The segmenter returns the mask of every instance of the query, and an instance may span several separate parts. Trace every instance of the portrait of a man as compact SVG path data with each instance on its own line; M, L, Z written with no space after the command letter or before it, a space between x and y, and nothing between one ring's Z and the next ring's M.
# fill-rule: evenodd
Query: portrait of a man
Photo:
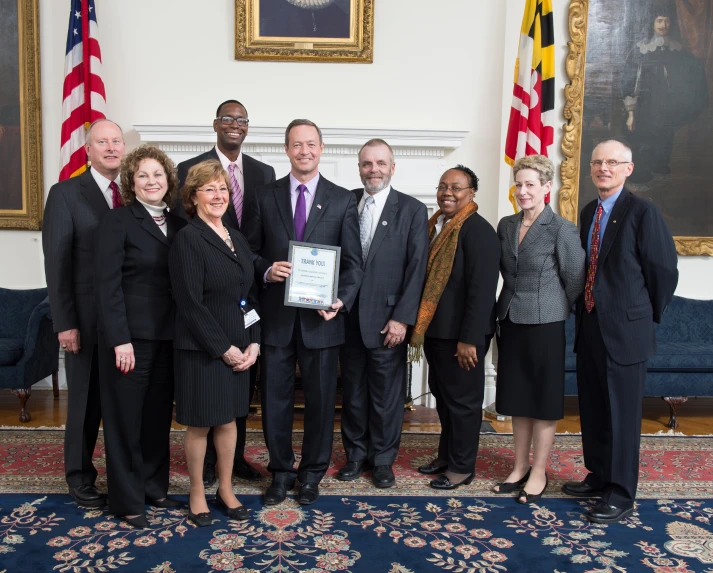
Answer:
M259 33L261 37L291 37L323 39L327 38L346 39L350 38L350 0L259 0Z
M679 237L713 237L713 212L710 206L709 168L713 160L713 0L641 0L623 3L616 0L592 0L589 4L579 190L579 206L593 199L596 192L589 177L588 166L592 149L601 141L612 137L626 141L632 147L634 170L627 183L629 190L653 202L660 208L673 235Z
M23 209L22 190L22 173L19 78L18 31L17 0L0 0L0 79L0 150L0 211L9 211Z

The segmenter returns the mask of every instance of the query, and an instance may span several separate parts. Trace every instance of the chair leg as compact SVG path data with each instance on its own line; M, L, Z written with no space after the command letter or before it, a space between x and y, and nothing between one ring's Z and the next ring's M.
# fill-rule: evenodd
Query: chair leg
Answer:
M55 371L52 375L52 382L54 400L59 398L58 371Z
M25 389L16 389L10 390L20 399L21 409L19 415L19 421L22 423L26 423L30 421L31 417L30 413L26 409L26 405L27 401L31 395L31 388L27 388Z
M667 426L674 430L679 428L679 423L677 419L677 409L678 405L685 403L688 399L688 397L660 397L669 405L670 411L670 418Z

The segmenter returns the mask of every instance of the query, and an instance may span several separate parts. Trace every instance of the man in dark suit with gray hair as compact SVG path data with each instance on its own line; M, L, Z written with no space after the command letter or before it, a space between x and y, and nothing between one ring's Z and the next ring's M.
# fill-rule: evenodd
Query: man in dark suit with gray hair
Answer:
M631 149L620 141L608 140L597 145L592 154L591 175L599 197L585 206L581 214L580 239L587 255L585 291L576 308L576 334L574 350L577 354L577 374L584 461L589 473L583 481L566 483L562 490L569 495L602 499L584 515L588 520L597 523L619 522L633 512L638 479L642 405L648 360L656 351L654 323L659 323L674 293L678 281L677 257L673 239L661 213L651 202L639 198L626 189L625 182L634 169Z
M68 400L64 447L65 474L70 493L78 505L91 508L103 506L107 499L94 485L97 475L92 459L101 420L101 411L98 374L97 317L94 277L95 270L94 261L95 238L101 217L111 209L121 207L122 203L118 184L120 165L126 149L121 128L111 120L101 119L92 123L87 132L85 148L91 168L80 175L57 183L50 190L46 204L42 234L46 278L54 328L64 352L68 391Z
M348 316L346 342L341 351L341 367L344 389L341 431L348 463L338 471L338 480L349 481L359 478L367 463L373 466L372 481L377 488L388 488L396 484L392 466L399 449L404 409L403 396L407 351L406 333L408 327L415 323L426 271L429 244L427 207L416 199L393 189L390 184L395 168L393 149L382 139L372 139L364 144L359 153L358 167L364 188L354 191L358 204L364 276L355 304Z

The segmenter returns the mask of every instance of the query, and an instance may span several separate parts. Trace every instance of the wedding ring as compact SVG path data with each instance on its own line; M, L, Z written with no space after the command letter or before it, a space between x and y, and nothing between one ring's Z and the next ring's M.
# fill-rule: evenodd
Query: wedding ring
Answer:
M68 348L66 347L68 346L63 344L62 347L64 349Z
M125 360L125 357L121 357L120 360L122 362L126 361Z

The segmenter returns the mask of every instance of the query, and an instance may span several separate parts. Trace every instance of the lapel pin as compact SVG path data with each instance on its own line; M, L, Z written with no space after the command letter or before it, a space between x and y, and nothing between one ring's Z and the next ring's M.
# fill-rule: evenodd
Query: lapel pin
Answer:
M323 209L322 208L321 204L317 204L317 206L315 206L319 209Z
M616 220L613 220L613 223L616 223Z
M388 224L387 221L382 221L382 225L385 226Z

